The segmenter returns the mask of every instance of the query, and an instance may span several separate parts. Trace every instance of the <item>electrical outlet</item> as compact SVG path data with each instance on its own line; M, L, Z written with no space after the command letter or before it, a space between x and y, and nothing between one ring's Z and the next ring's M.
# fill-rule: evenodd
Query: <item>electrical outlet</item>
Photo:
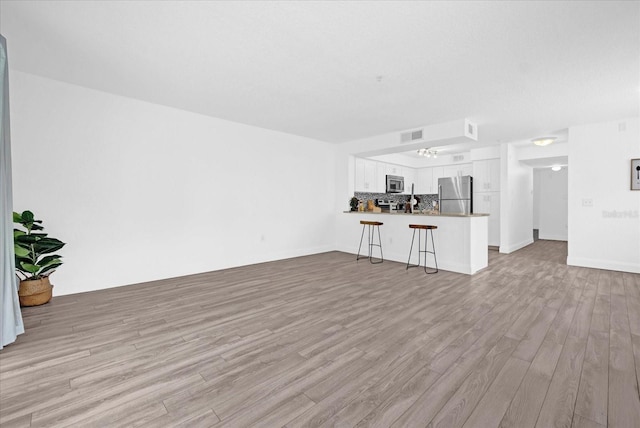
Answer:
M582 199L582 207L593 207L593 200L589 198L590 199Z

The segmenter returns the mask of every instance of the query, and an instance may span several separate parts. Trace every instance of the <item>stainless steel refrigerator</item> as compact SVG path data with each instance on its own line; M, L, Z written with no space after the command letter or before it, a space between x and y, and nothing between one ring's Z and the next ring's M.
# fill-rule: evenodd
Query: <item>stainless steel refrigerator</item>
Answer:
M473 214L473 178L470 176L459 176L455 177L438 178L438 193L440 213L463 214Z

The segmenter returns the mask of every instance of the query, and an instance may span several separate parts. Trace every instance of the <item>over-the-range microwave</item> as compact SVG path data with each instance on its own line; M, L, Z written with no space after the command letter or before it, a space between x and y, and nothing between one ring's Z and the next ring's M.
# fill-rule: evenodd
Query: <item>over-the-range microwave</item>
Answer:
M400 193L404 192L404 177L400 176L386 175L386 193Z

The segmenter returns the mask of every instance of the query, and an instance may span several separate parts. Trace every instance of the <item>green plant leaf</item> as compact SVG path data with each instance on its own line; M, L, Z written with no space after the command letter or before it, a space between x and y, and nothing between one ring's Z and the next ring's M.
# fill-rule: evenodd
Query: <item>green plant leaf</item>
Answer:
M19 265L23 268L22 269L30 273L35 274L40 270L40 266L31 264L29 263L24 263L24 262Z
M14 240L17 236L21 236L26 234L25 232L18 229L14 229Z
M37 262L37 264L41 266L45 266L49 264L52 260L57 262L62 260L59 259L63 258L59 255L50 255L44 257Z
M28 245L24 245L17 242L14 242L14 249L17 254L19 251L15 249L19 247L23 250L25 250L28 252L30 251L30 247ZM21 254L21 251L20 252Z
M18 253L22 254L24 249L25 250L26 250L28 254L30 252L31 248L29 245L19 243L14 241L14 250L17 255ZM20 248L20 250L17 249Z
M21 221L24 223L33 223L34 221L34 215L31 211L25 210L21 215Z
M29 250L19 245L14 245L14 251L16 256L21 257L25 257L29 255Z
M66 244L54 238L42 238L37 241L34 246L36 253L43 254L51 253L56 251L62 248Z
M26 234L16 237L15 240L17 243L28 245L33 244L41 240L47 236L47 234Z
M16 255L15 258L16 262L16 266L19 267L21 266L21 263L32 263L32 261L30 257L20 256Z
M31 262L30 259L26 258L19 257L15 257L15 263L16 269L22 272L24 272L26 273L25 269L21 268L23 263L28 264Z
M43 227L39 225L34 222L31 227L31 230L41 230L45 229Z
M57 267L61 265L62 261L59 259L55 259L46 264L39 263L36 265L40 267L40 271L36 273L41 274Z
M46 273L52 273L54 269L55 269L61 265L62 265L62 262L58 263L54 263L48 266L43 268L38 274L38 275L42 275Z
M20 223L22 222L22 218L21 214L14 211L13 214L13 222L16 223Z

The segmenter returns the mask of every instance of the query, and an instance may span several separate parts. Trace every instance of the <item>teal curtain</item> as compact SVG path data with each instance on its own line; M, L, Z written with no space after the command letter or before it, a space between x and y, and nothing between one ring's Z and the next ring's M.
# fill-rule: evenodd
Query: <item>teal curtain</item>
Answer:
M7 52L5 38L0 34L0 150L0 282L0 349L16 340L17 335L24 333L24 329L17 292L17 283L14 266L13 227L12 214L13 210L12 203L11 145L10 140L9 115L9 90Z

